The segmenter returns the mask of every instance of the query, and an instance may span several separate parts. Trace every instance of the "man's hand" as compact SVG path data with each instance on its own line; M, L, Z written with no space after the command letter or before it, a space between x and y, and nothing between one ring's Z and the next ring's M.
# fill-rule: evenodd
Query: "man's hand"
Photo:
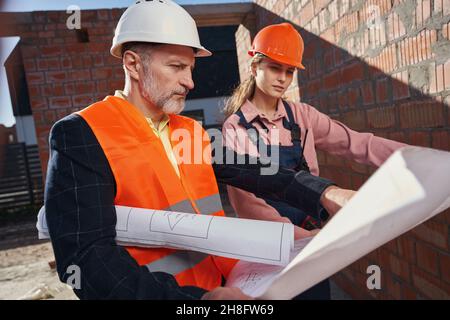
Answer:
M353 197L356 191L351 190L347 189L343 189L335 186L330 186L322 193L320 201L323 206L327 211L330 215L334 215L338 211Z
M230 288L224 287L219 287L203 295L201 299L204 300L253 300L255 299L243 293L239 288L231 287Z

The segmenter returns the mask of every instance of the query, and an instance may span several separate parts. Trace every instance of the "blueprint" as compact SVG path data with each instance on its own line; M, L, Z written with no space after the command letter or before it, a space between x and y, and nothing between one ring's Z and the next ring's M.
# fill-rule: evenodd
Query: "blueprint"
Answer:
M116 228L116 242L121 245L128 246L155 247L161 247L181 249L206 253L219 256L274 265L286 265L290 260L291 251L294 245L294 230L292 224L285 223L205 215L128 207L124 206L116 206L117 221ZM49 238L48 228L45 218L45 207L39 211L37 227L41 239Z
M418 147L405 147L395 152L369 179L349 202L325 226L316 236L306 243L296 245L292 260L286 267L268 266L252 263L239 262L232 271L226 286L240 287L246 294L263 299L290 299L329 277L370 252L438 214L450 206L450 152Z

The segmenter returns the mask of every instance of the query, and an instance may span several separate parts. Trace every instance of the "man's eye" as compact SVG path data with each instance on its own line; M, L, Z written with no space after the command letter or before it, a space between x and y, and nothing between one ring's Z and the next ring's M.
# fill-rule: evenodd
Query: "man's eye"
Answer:
M171 65L172 67L176 69L181 70L183 69L183 65Z

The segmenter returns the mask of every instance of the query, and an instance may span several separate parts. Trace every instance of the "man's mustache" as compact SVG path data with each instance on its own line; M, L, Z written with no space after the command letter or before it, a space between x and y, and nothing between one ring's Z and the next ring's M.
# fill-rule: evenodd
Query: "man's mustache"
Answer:
M179 95L183 95L185 97L188 95L189 91L189 89L185 88L184 89L176 90L178 91L173 91L171 95L172 96L176 94Z

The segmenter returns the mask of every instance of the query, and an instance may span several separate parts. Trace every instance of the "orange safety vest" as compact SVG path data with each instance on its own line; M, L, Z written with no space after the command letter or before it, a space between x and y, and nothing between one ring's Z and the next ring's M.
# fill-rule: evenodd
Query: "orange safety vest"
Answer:
M204 152L210 156L210 142L202 140L202 148L196 147L191 143L191 155L193 160L195 152L202 152L201 163L179 163L180 178L176 173L166 154L163 144L150 127L146 119L138 109L127 101L119 97L107 96L104 100L93 104L77 113L87 122L102 147L114 175L116 186L115 205L211 215L224 216L214 172L211 164L202 160ZM220 286L222 275L226 277L235 264L236 260L189 251L159 248L125 247L139 265L146 265L151 272L161 271L173 274L180 286L191 285L210 290ZM194 132L204 134L202 126L192 119L177 115L169 115L169 129L172 147L183 141L173 141L172 132L177 129L183 129L189 133L189 138L194 141Z

